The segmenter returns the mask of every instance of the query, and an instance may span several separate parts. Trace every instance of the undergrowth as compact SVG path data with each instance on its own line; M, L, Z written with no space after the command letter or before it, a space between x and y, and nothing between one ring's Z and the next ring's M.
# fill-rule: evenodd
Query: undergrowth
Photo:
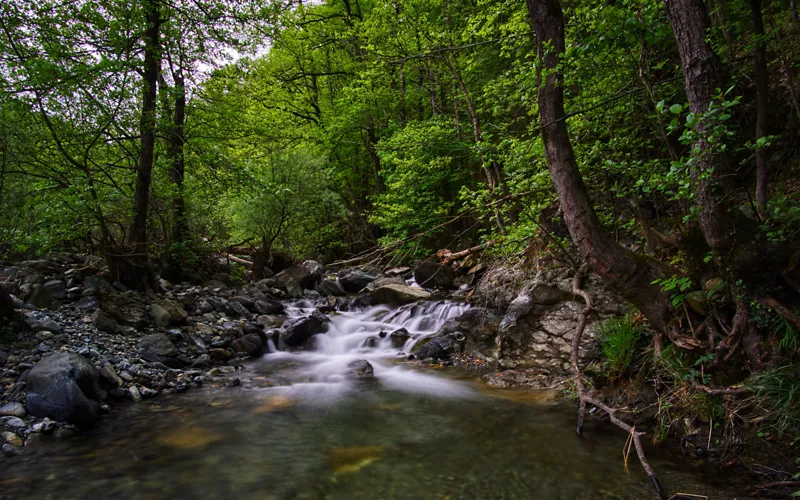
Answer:
M598 338L602 351L611 371L612 376L619 376L628 370L633 360L637 344L642 335L642 330L634 325L630 316L612 317L601 325L598 332Z

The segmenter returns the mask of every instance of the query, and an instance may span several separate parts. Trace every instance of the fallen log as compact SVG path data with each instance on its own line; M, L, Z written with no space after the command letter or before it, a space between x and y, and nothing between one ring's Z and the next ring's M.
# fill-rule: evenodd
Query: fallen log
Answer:
M244 259L237 257L236 256L231 254L227 254L227 258L232 261L243 265L246 267L252 267L253 263Z
M493 246L496 242L494 239L487 242L455 253L447 249L440 249L437 253L437 257L441 259L441 264L448 265L457 260L483 251Z

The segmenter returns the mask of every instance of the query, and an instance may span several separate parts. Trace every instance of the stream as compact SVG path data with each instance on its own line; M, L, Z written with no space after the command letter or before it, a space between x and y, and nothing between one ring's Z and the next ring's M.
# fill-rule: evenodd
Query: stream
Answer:
M60 440L48 437L21 456L5 461L0 472L0 498L75 499L83 498L154 499L240 498L247 499L514 499L629 499L656 498L649 481L632 453L626 471L623 464L624 433L606 423L588 420L583 439L574 434L575 409L546 391L493 389L465 374L417 367L402 363L416 338L435 333L447 319L461 314L469 306L448 302L418 303L396 309L383 306L332 314L328 333L317 337L314 351L272 353L250 363L237 375L243 383L237 388L206 387L139 403L120 405L87 433ZM648 449L649 458L666 490L718 498L734 498L727 482L658 449ZM346 376L348 362L366 358L374 368L375 380L359 380ZM389 333L403 326L411 334L404 346L393 348ZM286 308L290 317L308 314L314 304L299 301Z

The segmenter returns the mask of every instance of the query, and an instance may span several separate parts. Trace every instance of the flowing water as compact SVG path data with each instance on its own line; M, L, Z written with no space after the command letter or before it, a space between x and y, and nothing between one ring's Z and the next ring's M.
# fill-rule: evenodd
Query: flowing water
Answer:
M239 373L241 388L205 388L120 407L86 434L66 440L47 439L20 457L5 461L0 469L0 498L89 498L184 499L225 498L280 499L512 499L634 499L655 497L648 480L632 455L627 472L623 465L622 450L626 435L603 423L588 422L584 439L574 436L574 409L545 392L491 389L466 377L400 364L417 337L434 333L447 319L461 314L466 306L449 303L420 303L397 309L383 307L333 314L329 332L317 338L316 351L268 354ZM733 496L724 486L698 468L650 449L651 462L667 490L727 499ZM348 362L365 358L374 366L375 381L354 380L346 376ZM402 326L413 335L402 348L392 348L388 333ZM311 303L297 302L287 310L290 317L308 313Z

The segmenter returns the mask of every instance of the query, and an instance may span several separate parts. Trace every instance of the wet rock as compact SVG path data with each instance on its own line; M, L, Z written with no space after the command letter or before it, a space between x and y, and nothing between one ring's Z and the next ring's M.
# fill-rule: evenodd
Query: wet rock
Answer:
M321 281L318 287L319 293L325 296L342 296L347 295L345 291L342 287L336 280L328 279L326 278Z
M484 360L489 360L493 358L498 328L501 318L491 310L479 307L475 307L466 310L461 316L447 320L440 330L434 335L439 336L445 336L458 332L463 334L465 338L461 350L465 353Z
M237 352L246 354L252 358L256 358L261 356L265 350L267 342L266 336L263 332L247 334L233 341L231 347Z
M4 417L0 417L0 426L12 428L17 429L24 429L26 426L25 422L21 418L12 416L8 416Z
M294 280L290 280L285 284L285 289L289 297L296 298L303 298L303 290L300 284Z
M138 402L142 401L142 395L137 386L134 385L129 388L129 394L131 398L134 402Z
M403 347L409 338L410 336L409 332L404 328L399 329L394 331L389 335L391 340L392 347L398 349Z
M249 311L253 311L255 307L255 302L252 298L240 295L239 295L228 298L230 302L236 302L240 304Z
M10 416L20 418L24 418L27 413L24 406L20 403L16 402L11 402L0 406L0 417Z
M395 284L398 285L407 285L404 279L400 277L394 276L396 277L382 277L375 280L368 284L365 289L370 292L382 286Z
M431 297L430 293L416 287L410 287L405 285L393 284L382 286L372 291L370 295L373 304L405 304L420 300L425 300Z
M32 287L30 294L26 302L39 309L45 309L50 308L53 298L50 291L43 285L37 284Z
M366 360L360 359L348 363L346 375L348 378L359 379L374 379L374 370L372 365Z
M239 302L235 301L228 301L225 307L229 314L236 316L242 317L246 317L250 314L247 308Z
M209 350L208 354L212 360L225 361L231 359L232 355L228 349L224 348L213 348Z
M371 336L367 338L362 342L361 346L367 348L374 348L378 346L380 342L380 338L375 336Z
M255 303L255 310L260 314L265 315L269 315L280 314L284 312L285 308L283 304L278 301L274 300L260 300Z
M0 440L13 446L18 447L22 447L23 443L22 439L16 434L12 432L7 431L0 433Z
M311 315L286 322L283 326L280 335L280 340L283 345L290 347L298 347L302 346L314 335L327 331L329 319L323 314L318 311L314 311Z
M302 267L291 267L280 272L274 276L274 279L280 288L287 289L288 284L292 281L296 282L302 289L314 289L318 278L313 275L306 269Z
M315 280L315 282L318 282L324 274L325 270L324 266L318 262L313 260L307 260L302 263L300 267L306 270Z
M463 340L463 333L459 336L455 334L445 336L435 336L424 342L420 340L421 347L413 350L418 359L424 359L446 360L450 358L455 351L459 339Z
M33 416L50 418L54 420L78 424L89 424L95 421L104 394L98 386L98 373L94 366L83 357L74 353L58 352L44 358L33 366L27 376L27 387L26 403L28 412Z
M364 289L367 285L382 276L379 272L371 270L353 269L339 276L339 283L344 290L350 293L357 293Z
M453 269L449 266L427 261L419 264L414 271L414 278L417 284L426 288L438 288L451 289L455 288L453 281L455 277Z

